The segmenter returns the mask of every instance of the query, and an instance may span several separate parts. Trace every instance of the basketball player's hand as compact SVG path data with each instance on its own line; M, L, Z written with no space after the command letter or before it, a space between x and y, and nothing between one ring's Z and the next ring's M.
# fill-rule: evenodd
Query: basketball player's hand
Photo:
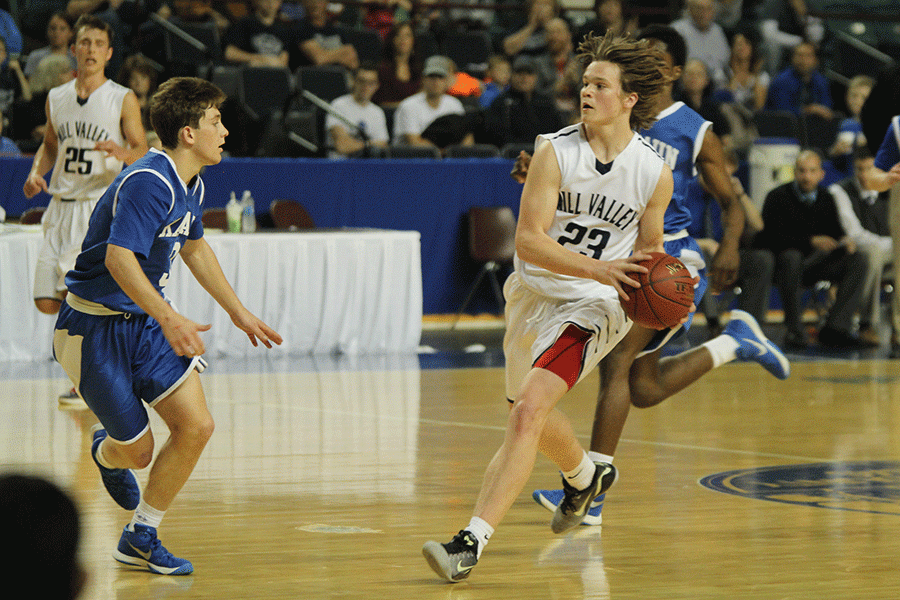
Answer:
M31 198L40 192L49 192L47 183L43 176L36 173L30 173L23 186L23 192L26 198Z
M720 245L718 249L711 260L709 276L711 288L713 293L719 293L733 286L737 279L740 260L738 249L732 246Z
M272 348L272 341L279 346L283 341L281 336L260 319L248 311L244 310L243 312L236 314L232 316L232 321L234 325L246 333L251 343L254 347L258 346L258 341L268 348Z
M125 148L122 147L110 140L106 140L95 143L94 149L105 153L109 156L116 158L118 160L124 161L127 156L127 152Z
M623 288L623 284L636 288L640 288L640 283L636 280L631 278L629 274L636 273L647 273L649 269L637 263L649 260L652 256L636 250L629 258L611 261L597 261L597 271L594 278L602 284L611 285L622 299L629 299Z
M517 158L513 168L510 174L515 181L523 185L527 177L528 170L532 156L523 150L520 153Z
M205 351L205 344L198 333L207 331L211 328L211 324L200 325L181 315L176 313L172 318L160 323L164 335L177 355L189 357L201 356Z

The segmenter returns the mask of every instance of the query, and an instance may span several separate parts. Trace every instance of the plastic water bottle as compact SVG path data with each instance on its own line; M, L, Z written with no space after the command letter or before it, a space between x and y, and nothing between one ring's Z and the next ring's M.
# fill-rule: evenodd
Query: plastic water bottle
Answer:
M245 190L241 202L242 215L241 218L241 230L245 233L251 233L256 231L255 202L249 190Z
M242 209L236 198L235 192L233 190L230 195L230 199L226 205L226 212L227 232L241 232Z

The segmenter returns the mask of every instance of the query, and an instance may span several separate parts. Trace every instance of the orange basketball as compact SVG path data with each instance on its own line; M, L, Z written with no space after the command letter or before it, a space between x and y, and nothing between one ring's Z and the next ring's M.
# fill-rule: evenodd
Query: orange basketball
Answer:
M648 269L648 273L632 273L631 277L640 283L641 287L636 289L624 284L624 290L630 299L626 301L620 298L621 303L626 313L636 324L653 329L666 329L677 325L689 313L694 294L694 281L689 271L680 260L667 254L654 252L649 260L639 263Z

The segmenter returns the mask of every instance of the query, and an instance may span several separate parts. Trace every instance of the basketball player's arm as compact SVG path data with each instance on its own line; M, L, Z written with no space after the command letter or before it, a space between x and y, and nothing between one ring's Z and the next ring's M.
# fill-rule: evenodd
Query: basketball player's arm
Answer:
M611 285L624 297L621 282L639 288L639 283L628 276L629 272L646 272L645 268L634 263L650 257L642 253L636 253L627 259L608 261L598 260L567 249L547 234L555 218L561 179L561 174L554 149L549 142L542 140L536 149L523 190L516 232L516 251L520 259L559 274L595 280L607 285ZM662 234L662 221L660 220L660 238Z
M713 292L719 292L731 286L737 278L739 266L739 246L745 219L742 206L731 180L731 176L726 166L723 148L719 138L710 130L706 130L696 163L703 178L704 185L721 206L723 231L718 250L712 258L709 273L709 278Z
M664 167L656 187L647 204L639 222L638 237L635 243L635 250L647 253L654 252L664 252L664 216L672 196L674 185L672 172L668 165Z
M97 143L93 149L103 151L128 165L140 158L148 151L148 145L146 139L146 133L142 123L139 104L136 95L129 90L123 101L121 120L121 130L128 147L124 148L109 139Z
M872 168L869 173L869 184L872 189L880 193L886 191L900 181L900 163L896 163L889 171L884 171L876 167Z
M132 250L109 243L105 259L105 265L116 282L130 299L161 325L163 333L177 355L182 356L196 356L204 353L205 349L203 341L199 333L210 329L210 324L200 325L181 315L175 311L150 282Z
M247 334L253 346L257 346L257 340L270 349L271 343L282 344L281 336L260 319L254 315L241 303L224 274L214 252L204 238L195 240L186 240L180 252L181 257L199 283L217 302L227 313L235 325Z
M23 191L26 198L31 198L41 191L48 192L48 185L44 177L51 169L55 163L58 151L58 143L56 131L50 116L49 103L49 97L45 102L46 124L43 142L35 154L30 172L23 186Z

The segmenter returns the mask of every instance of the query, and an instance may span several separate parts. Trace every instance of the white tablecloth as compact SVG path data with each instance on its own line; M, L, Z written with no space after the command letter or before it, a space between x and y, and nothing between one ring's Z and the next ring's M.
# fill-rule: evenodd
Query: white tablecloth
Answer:
M360 230L340 230L287 233L232 234L208 232L206 238L217 256L225 274L244 304L283 336L284 342L277 352L304 353L341 352L351 354L415 351L420 340L422 319L422 282L419 232L410 231ZM39 314L32 302L34 269L42 238L38 228L25 228L21 231L0 232L0 360L31 360L51 357L51 336L55 317ZM267 351L253 348L243 332L234 327L227 315L202 288L180 260L175 260L166 294L181 313L200 323L211 323L212 329L204 334L208 356L247 356Z

